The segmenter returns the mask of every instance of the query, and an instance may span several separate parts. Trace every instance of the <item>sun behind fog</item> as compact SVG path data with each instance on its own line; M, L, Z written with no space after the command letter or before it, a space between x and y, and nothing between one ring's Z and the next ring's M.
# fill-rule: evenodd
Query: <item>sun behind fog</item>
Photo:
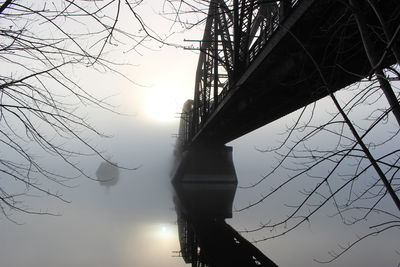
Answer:
M179 88L175 88L170 86L166 87L156 86L148 89L147 97L146 110L146 114L150 119L161 122L167 122L172 121L178 117L183 105L184 101L186 100L182 90Z

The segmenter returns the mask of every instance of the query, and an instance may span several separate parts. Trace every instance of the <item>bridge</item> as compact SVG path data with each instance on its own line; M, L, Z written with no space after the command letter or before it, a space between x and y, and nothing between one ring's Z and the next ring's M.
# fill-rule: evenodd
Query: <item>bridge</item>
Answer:
M316 101L371 74L371 69L377 66L381 69L396 64L396 55L393 51L399 50L398 27L399 23L400 5L397 0L380 1L376 0L287 0L279 1L211 0L203 38L200 44L200 54L197 68L193 102L190 108L186 107L182 115L187 124L181 130L181 145L186 148L198 144L224 144L286 115L306 105ZM381 32L383 21L389 33ZM393 39L390 48L385 40L388 38ZM368 52L364 47L365 39L369 42ZM383 18L377 17L376 12L383 14ZM358 25L359 20L366 25ZM361 33L367 37L361 38Z
M217 200L205 206L220 205L221 213L194 212L200 206L196 201L209 201L210 193L205 185L236 189L237 180L231 155L232 149L223 145L233 140L358 81L375 74L397 120L400 125L400 108L398 98L388 86L383 69L400 63L400 2L396 0L283 0L279 1L265 0L211 0L200 49L193 100L189 100L184 104L175 152L176 167L172 174L177 193L177 208L182 257L193 266L277 266L267 258L224 222L224 218L230 218L234 191L224 191L225 197L220 204ZM228 255L236 255L238 250L245 260L242 265L231 265L240 260L227 259ZM209 242L210 232L218 246ZM204 190L194 194L193 188ZM217 232L221 232L220 238L216 238Z

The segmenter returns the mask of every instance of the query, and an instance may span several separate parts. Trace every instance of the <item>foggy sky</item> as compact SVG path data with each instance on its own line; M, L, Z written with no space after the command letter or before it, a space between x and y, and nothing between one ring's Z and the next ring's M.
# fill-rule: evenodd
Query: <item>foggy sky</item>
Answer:
M193 93L195 69L198 56L193 52L170 48L154 52L147 51L138 61L139 66L129 70L130 78L149 87L136 86L118 77L107 74L91 74L80 79L95 91L103 92L112 89L120 93L110 101L119 105L118 109L129 116L108 113L104 111L88 111L88 117L98 128L114 137L103 139L92 139L118 166L139 167L136 171L120 170L118 183L106 190L97 182L82 178L73 181L75 188L61 188L65 198L72 202L68 204L46 197L28 197L26 203L35 208L40 208L62 214L56 217L15 214L15 218L24 225L17 225L0 216L0 267L121 267L186 266L181 258L172 257L172 251L180 250L177 235L176 219L169 180L173 149L179 121L161 122L149 120L144 109L144 94L154 85L160 86L165 85L182 88L185 98L191 98ZM354 239L359 232L355 229L343 226L339 220L328 218L332 211L326 208L308 225L304 225L286 237L256 245L279 266L313 267L320 266L334 267L351 266L358 267L397 266L400 257L397 253L399 236L396 230L368 239L332 264L321 265L312 260L328 258L328 252ZM278 121L232 142L234 162L240 185L248 185L270 170L274 158L259 152L254 147L270 147L283 138L280 134L291 119ZM291 191L251 210L235 214L228 222L238 230L256 226L278 215L284 215L281 205L294 199ZM234 206L239 207L256 198L261 191L238 189ZM83 158L80 164L94 176L99 165L103 161L97 157ZM255 236L246 235L251 241ZM268 186L260 190L267 191ZM269 233L256 233L262 235Z

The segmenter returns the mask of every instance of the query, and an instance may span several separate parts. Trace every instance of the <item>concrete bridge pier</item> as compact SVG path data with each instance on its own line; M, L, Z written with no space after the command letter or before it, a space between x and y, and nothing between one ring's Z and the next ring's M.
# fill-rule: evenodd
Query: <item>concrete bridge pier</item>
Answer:
M224 219L232 217L232 206L237 184L237 178L232 158L232 147L221 146L219 147L198 147L182 153L177 159L177 167L172 182L184 212L192 218Z

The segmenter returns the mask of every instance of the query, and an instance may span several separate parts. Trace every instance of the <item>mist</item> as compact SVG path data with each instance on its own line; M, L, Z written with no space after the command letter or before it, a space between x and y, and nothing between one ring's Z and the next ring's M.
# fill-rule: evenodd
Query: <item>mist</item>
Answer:
M0 216L0 266L11 267L118 267L187 266L179 255L180 248L171 180L171 172L182 104L188 99L193 99L198 52L158 43L148 49L141 47L133 55L124 50L112 55L111 59L125 64L118 65L116 73L109 70L93 70L83 66L71 68L70 72L88 92L97 95L111 105L110 111L94 106L83 106L75 111L97 128L101 136L86 129L76 130L79 135L101 153L85 148L75 139L66 140L62 144L74 151L82 152L80 156L70 155L74 162L88 175L78 175L75 169L53 155L40 153L40 148L31 141L26 144L35 156L47 169L73 178L61 183L47 179L40 180L40 185L52 192L58 192L63 200L58 199L43 192L26 191L25 186L0 177L0 188L6 187L12 192L20 190L26 194L21 198L23 207L28 211L38 211L46 215L29 214L13 209L9 215L12 220ZM297 111L226 144L233 147L233 160L238 180L238 185L233 206L233 217L226 221L252 242L275 234L276 229L266 229L252 233L245 231L287 216L304 197L304 190L310 190L317 182L311 179L300 178L272 197L249 209L236 211L257 200L290 176L290 170L277 172L258 186L250 189L241 188L254 184L272 170L279 162L279 155L261 151L280 145L301 111ZM314 216L291 232L281 237L254 243L262 252L280 266L316 267L321 266L333 267L350 266L358 267L397 266L400 261L397 228L366 239L336 260L328 264L321 264L316 261L329 259L332 251L336 251L369 231L369 227L379 222L379 215L371 219L363 228L345 225L331 202ZM317 122L325 122L337 112L330 99L325 98L317 102L317 108L311 112ZM375 141L398 130L391 117L366 140L372 147ZM324 134L313 139L312 146L323 148L331 146L335 143ZM170 42L180 43L186 38L198 39L202 37L201 33L176 34ZM359 108L360 113L352 114L354 120L362 119L375 107ZM356 168L349 163L338 172L334 178L340 180L342 174L350 173ZM159 25L167 34L170 28L158 19L150 19L150 24ZM352 92L338 92L339 98L343 102L351 98ZM396 207L386 198L381 204L394 212ZM315 171L315 175L325 175L329 169L325 165ZM9 160L17 159L17 155L2 151ZM398 139L394 138L388 145L396 148ZM302 137L299 132L289 142L294 142ZM390 152L386 148L375 152L379 155ZM374 107L385 106L379 98ZM154 12L147 10L144 15L154 16ZM366 179L373 177L369 172Z

